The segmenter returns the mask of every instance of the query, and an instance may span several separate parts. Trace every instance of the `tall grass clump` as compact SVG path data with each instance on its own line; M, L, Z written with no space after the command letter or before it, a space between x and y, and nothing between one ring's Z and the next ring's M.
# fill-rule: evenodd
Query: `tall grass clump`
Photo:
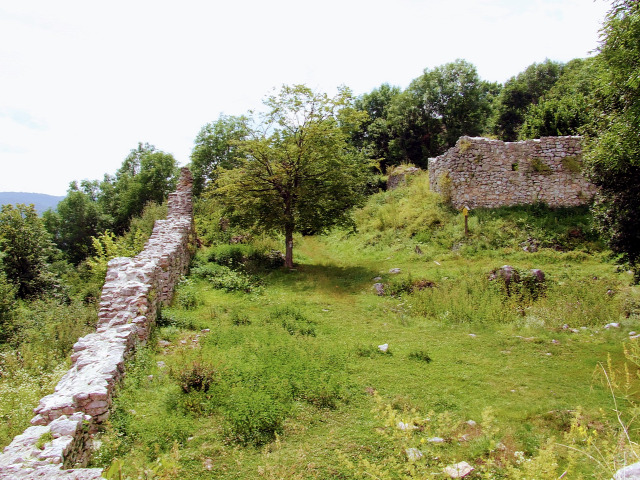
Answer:
M398 233L409 238L425 230L436 230L443 227L452 220L453 214L449 209L441 204L439 195L429 190L429 180L427 172L421 172L407 177L407 185L388 191L372 195L366 205L355 212L354 216L359 232L371 241L384 237L387 241Z

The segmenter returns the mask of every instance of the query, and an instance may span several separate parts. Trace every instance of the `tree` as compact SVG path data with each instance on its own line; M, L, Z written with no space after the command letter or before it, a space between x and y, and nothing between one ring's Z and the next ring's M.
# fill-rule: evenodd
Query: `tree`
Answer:
M557 82L562 70L562 64L548 60L542 63L530 65L525 71L509 79L504 85L497 100L494 123L494 133L507 142L517 140L518 131L524 120L525 114L530 105L535 104Z
M480 80L475 68L471 63L460 59L431 70L425 69L424 74L413 80L405 91L394 97L389 112L389 120L393 133L393 138L390 142L390 150L398 152L405 162L410 162L420 166L426 166L428 157L439 155L454 145L460 136L465 135L476 136L481 134L486 128L491 109L492 95L496 93L497 85Z
M335 225L350 223L349 208L359 203L363 198L368 166L363 157L349 142L354 130L360 127L365 115L353 109L350 91L342 88L334 98L313 91L304 85L282 86L280 93L268 97L264 102L268 110L252 130L249 138L240 143L242 155L238 168L221 171L216 183L219 196L232 219L265 231L275 231L284 234L286 247L285 266L293 267L293 232L317 233Z
M363 151L369 158L378 162L381 170L388 166L400 164L402 160L397 150L391 148L391 143L393 139L393 133L389 118L390 109L393 99L401 93L400 88L391 86L386 83L368 93L361 96L355 100L354 105L356 109L367 113L368 117L359 129L354 132L352 140L355 146Z
M91 252L91 238L95 236L100 232L109 227L109 220L102 215L98 203L87 193L80 191L77 184L73 181L66 196L58 205L55 212L50 210L44 212L43 218L46 229L52 236L54 243L65 255L69 261L76 265L86 258Z
M608 235L610 247L634 270L636 281L640 281L640 198L638 194L638 180L640 176L640 143L638 137L640 130L640 25L640 4L634 0L615 0L604 22L602 40L597 61L601 63L595 96L597 107L599 111L585 146L586 159L591 179L599 188L595 208L600 227Z
M529 106L523 118L523 122L517 132L520 139L538 138L545 136L580 135L584 128L591 122L593 97L599 64L594 57L589 59L575 59L566 64L557 82L539 99L538 103L534 103Z
M49 266L56 252L47 232L33 205L18 204L14 207L13 205L3 205L0 214L0 238L1 266L8 281L15 285L17 289L17 296L21 298L35 297L54 287L56 280L55 276L51 273Z
M114 177L105 176L105 181L101 183L102 195L108 195L112 198L97 199L110 209L106 212L114 218L113 230L119 234L125 231L132 217L140 215L145 205L150 202L163 203L175 188L178 174L176 161L172 155L158 150L152 145L139 143L137 149L132 149L130 153L126 158Z
M222 168L229 169L239 165L242 155L238 146L238 142L247 138L249 131L246 117L239 117L220 115L217 121L206 124L200 131L195 140L195 145L191 155L191 163L190 168L193 175L193 195L199 196L209 182L215 180L217 169Z

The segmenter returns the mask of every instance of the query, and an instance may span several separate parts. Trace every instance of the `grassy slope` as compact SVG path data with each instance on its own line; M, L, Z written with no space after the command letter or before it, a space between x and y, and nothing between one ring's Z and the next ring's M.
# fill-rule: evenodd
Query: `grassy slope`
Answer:
M404 465L403 447L418 445L432 456L420 466L423 475L440 474L445 464L466 460L478 467L520 451L534 456L547 438L568 430L569 411L581 405L592 419L597 417L599 408L612 409L611 395L598 374L598 365L610 356L617 367L623 362L621 342L635 326L635 317L620 317L631 292L625 285L629 279L607 262L588 232L588 218L581 211L567 216L567 226L546 212L512 209L501 213L479 212L471 221L472 239L463 238L459 216L439 206L420 178L407 190L377 194L358 215L359 233L297 239L297 271L275 270L262 275L263 286L255 293L229 293L209 288L203 279L181 289L197 296L200 304L189 311L177 306L164 311L171 325L158 329L157 336L171 345L145 350L125 385L96 463L107 465L115 458L124 458L123 471L131 475L153 470L158 477L212 478L368 478L358 457L383 466ZM286 419L277 440L258 447L230 441L228 412L236 399L243 406L249 392L267 392L261 406L289 388L283 378L305 378L316 384L339 385L329 392L337 401L336 408L320 408L304 397L284 400ZM548 274L547 296L534 302L509 300L486 277L491 270L507 263L522 269L541 268ZM221 373L206 402L178 391L177 372L196 361L212 364ZM407 284L409 277L434 281L437 287L395 297L374 295L374 277L381 276L385 284ZM441 416L446 412L453 420L441 419L399 439L394 426L398 418ZM458 442L465 419L480 421L489 406L494 410L496 432L487 424L471 432L472 441ZM282 311L295 311L299 322L311 327L316 335L286 334ZM533 234L540 245L580 249L563 252L544 247L535 253L524 253L519 245ZM447 443L435 454L424 440L435 435L444 437ZM378 401L392 406L391 413L374 413ZM623 328L604 330L604 324L623 319ZM376 346L388 342L391 354L379 354ZM587 462L581 468L590 474L598 469ZM563 323L578 329L578 334L562 328ZM387 272L395 267L402 269L397 276Z

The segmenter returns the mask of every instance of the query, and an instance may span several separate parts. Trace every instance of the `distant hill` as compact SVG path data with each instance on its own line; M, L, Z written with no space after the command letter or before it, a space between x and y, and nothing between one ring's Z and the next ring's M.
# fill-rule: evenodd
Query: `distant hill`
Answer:
M35 208L40 215L49 208L55 209L58 203L65 197L63 196L56 196L36 193L16 192L0 192L0 205L11 204L15 205L20 203L25 204L34 204Z

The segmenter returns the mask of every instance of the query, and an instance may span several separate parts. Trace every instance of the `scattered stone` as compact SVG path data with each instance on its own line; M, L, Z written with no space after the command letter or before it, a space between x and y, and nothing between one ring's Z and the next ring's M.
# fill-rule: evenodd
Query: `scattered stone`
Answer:
M209 333L210 331L210 329L208 328L204 328L206 329L202 329L201 332L202 333Z
M610 323L604 326L605 329L616 328L620 328L620 323L614 322L612 323Z
M405 451L407 457L410 462L414 462L422 458L423 454L419 449L415 448L407 448Z
M147 376L148 380L153 380L154 376L155 375L149 375Z
M634 331L630 331L632 332L629 332L629 336L632 336L637 334L638 333Z
M434 261L435 264L439 266L441 266L441 265L438 261Z
M552 353L548 352L544 354L547 356L552 356Z
M378 296L382 296L385 294L384 289L384 284L382 283L376 283L375 282L374 287Z
M419 255L422 255L423 253L419 246L420 245L416 245L415 249L415 253Z
M436 444L444 443L445 441L443 438L439 437L432 437L427 440L428 442Z
M389 270L389 273L392 274L398 274L402 271L401 270L400 268L393 268Z
M163 361L157 361L157 367L161 369L167 368L166 367L166 363Z
M477 424L478 423L473 420L470 420L466 421L466 423L468 426L475 427Z
M211 471L213 468L213 460L210 458L205 458L203 461L203 468L206 470Z
M629 336L629 339L636 339L640 338L640 334L636 334L636 335Z
M561 343L558 340L554 339L552 339L551 342L553 344L559 345Z
M379 345L378 344L378 348L381 352L386 353L387 353L389 346L386 342L385 344Z
M461 442L467 442L469 439L469 435L467 434L463 434L457 439Z
M382 277L380 276L376 276L378 277L374 277L373 279L376 283L377 282L382 280Z
M418 428L418 427L412 424L405 423L401 421L399 421L397 425L400 430L414 430Z
M478 336L475 334L471 333L467 335L470 337L475 338Z
M172 345L172 343L168 341L164 340L159 340L158 343L159 346L165 348L163 347L168 347Z
M615 293L615 291L611 289L608 289L606 293L609 296L613 296Z
M640 462L638 462L627 466L623 468L618 470L614 476L614 480L640 480Z
M446 474L451 478L464 478L475 470L469 463L463 461L463 462L448 466L444 470L445 474Z

